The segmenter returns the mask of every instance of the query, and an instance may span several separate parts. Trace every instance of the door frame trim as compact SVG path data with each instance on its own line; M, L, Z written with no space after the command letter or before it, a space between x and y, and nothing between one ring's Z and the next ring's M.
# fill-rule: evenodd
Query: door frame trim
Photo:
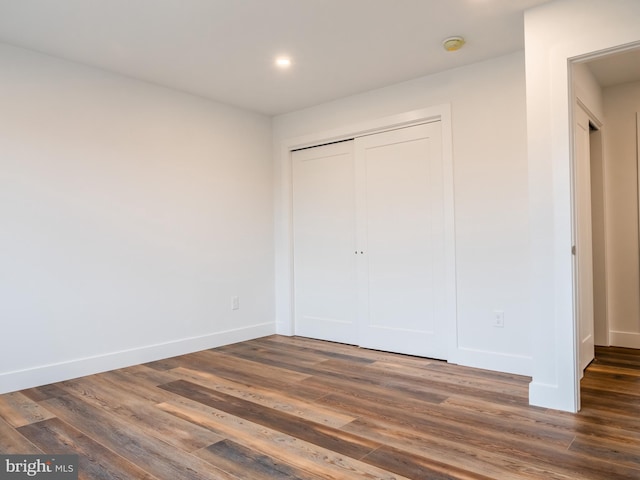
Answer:
M331 130L321 131L302 136L286 139L275 147L279 170L279 188L275 191L280 210L276 222L276 243L275 247L276 261L276 333L284 335L295 335L294 310L292 196L292 165L291 152L297 149L314 146L424 123L441 121L444 192L444 212L446 276L444 280L446 293L446 329L447 361L456 363L458 343L457 337L456 268L455 258L454 183L452 143L451 104L443 104L434 106L338 127Z

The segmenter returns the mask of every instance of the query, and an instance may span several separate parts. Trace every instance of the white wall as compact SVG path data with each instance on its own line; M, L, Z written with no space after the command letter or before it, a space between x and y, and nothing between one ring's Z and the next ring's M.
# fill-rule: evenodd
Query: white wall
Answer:
M525 37L527 96L527 116L531 236L533 356L533 381L530 387L530 402L536 405L574 411L579 408L579 392L576 362L576 333L573 306L571 211L570 127L568 63L570 59L640 41L640 3L636 0L557 0L525 12Z
M12 47L0 45L0 301L0 393L205 348L273 332L273 252L271 130L270 119L160 87ZM240 310L231 311L231 295L240 296Z
M636 112L640 112L640 82L625 84L604 89L604 103L606 126L604 139L606 174L606 196L608 283L609 290L608 301L609 337L611 345L634 348L640 348L640 262L638 248L638 214L636 120Z
M458 350L450 353L450 358L462 364L526 374L531 370L528 240L528 214L524 66L523 52L372 91L274 118L274 144L279 157L279 147L285 140L440 104L451 103L455 201L455 246L457 289ZM276 219L277 319L279 331L289 333L291 322L290 253L288 244L289 226L288 190L290 186L286 163L276 164ZM505 329L492 327L494 310L505 311Z

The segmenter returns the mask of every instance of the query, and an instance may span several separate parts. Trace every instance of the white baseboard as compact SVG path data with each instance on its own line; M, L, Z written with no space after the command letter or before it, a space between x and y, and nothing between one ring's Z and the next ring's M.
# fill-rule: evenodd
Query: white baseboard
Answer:
M0 374L0 394L7 393L103 372L217 347L274 334L275 330L275 324L271 322L201 336L188 338L152 345L59 363L40 366L23 370L8 372Z
M527 356L523 356L511 354L507 354L490 351L479 350L461 347L459 347L450 361L460 365L514 374L521 375L530 376L532 371L532 358Z
M624 332L610 331L609 336L609 341L611 346L614 346L627 348L640 349L640 333L630 332Z

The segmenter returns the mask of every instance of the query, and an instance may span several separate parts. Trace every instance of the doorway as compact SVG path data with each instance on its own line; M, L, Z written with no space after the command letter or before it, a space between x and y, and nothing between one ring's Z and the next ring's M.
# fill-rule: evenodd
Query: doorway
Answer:
M637 112L640 106L640 48L599 55L595 54L572 63L573 74L578 63L588 70L591 85L585 90L584 85L576 85L576 75L571 82L572 90L580 100L581 93L598 109L607 121L602 129L587 110L587 120L579 102L574 107L574 138L574 239L578 244L585 231L591 228L592 251L590 256L591 266L577 255L574 279L576 321L577 371L579 379L591 359L592 346L640 348L640 207L638 157L638 131ZM581 156L585 156L585 149L589 151L590 175L590 215L580 214L580 206L585 204L580 171ZM593 330L589 332L590 314L593 318ZM588 119L589 134L584 131ZM588 273L592 274L590 287L588 278ZM590 306L588 298L590 292L592 296Z

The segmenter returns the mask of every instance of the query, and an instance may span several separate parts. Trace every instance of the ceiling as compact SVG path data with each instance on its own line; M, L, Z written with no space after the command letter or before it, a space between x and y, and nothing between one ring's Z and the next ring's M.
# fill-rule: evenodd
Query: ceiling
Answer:
M54 0L0 0L0 42L31 49L180 90L268 115L276 115L523 49L523 11L550 0ZM448 53L441 46L442 39L452 35L463 35L468 42L461 51ZM290 55L294 64L285 71L274 66L275 57L282 54Z
M589 61L587 64L600 86L604 88L621 84L640 81L640 47L636 49L619 53L614 53Z

